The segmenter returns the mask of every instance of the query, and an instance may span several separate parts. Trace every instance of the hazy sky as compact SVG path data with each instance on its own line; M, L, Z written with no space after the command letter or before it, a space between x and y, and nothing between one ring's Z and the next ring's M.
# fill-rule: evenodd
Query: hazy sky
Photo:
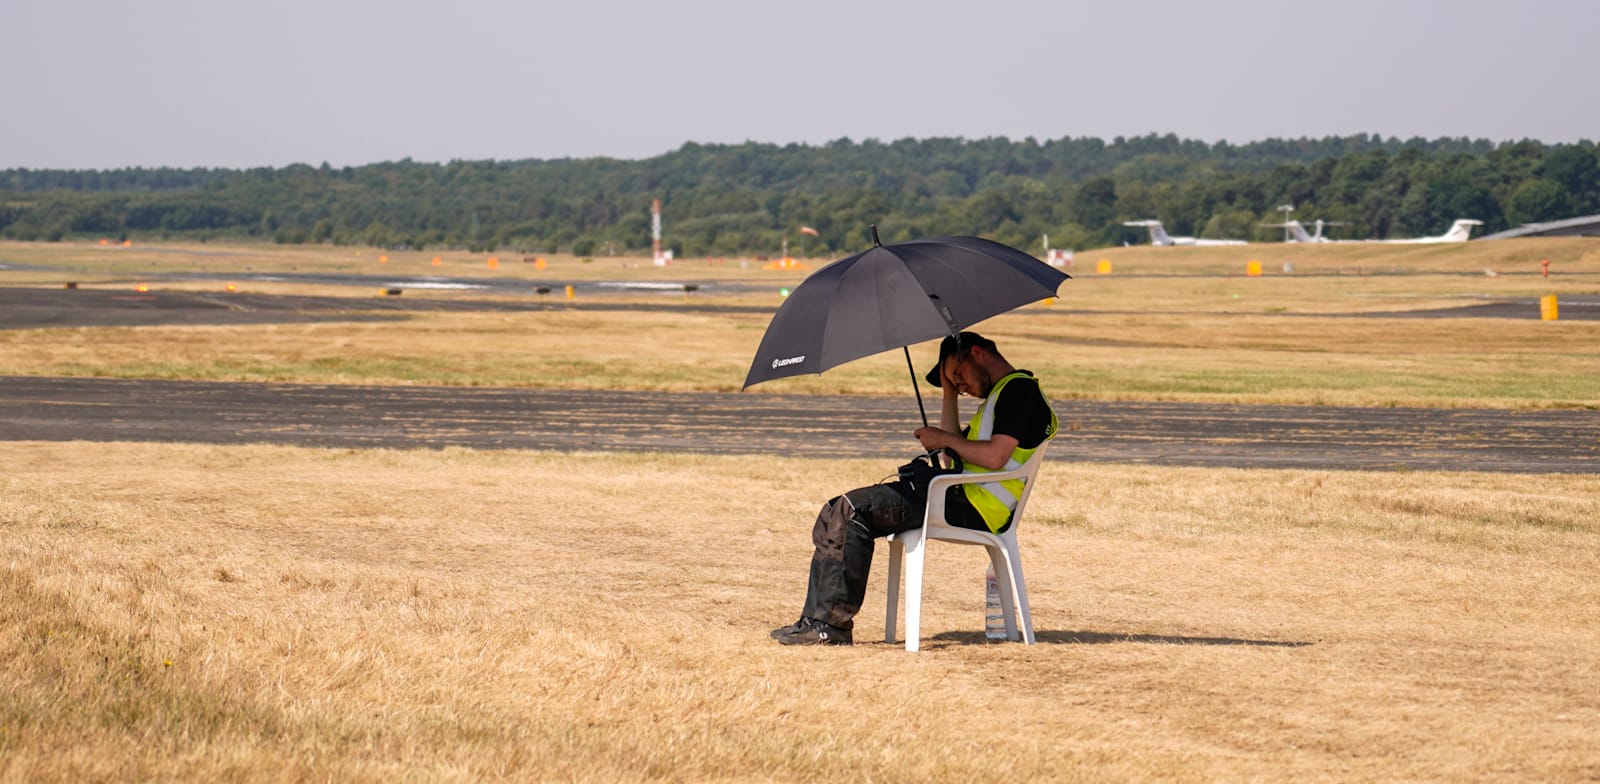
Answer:
M1353 134L1565 141L1600 138L1600 88L1593 55L1600 5L1596 0L1259 2L1206 0L1192 2L941 0L635 2L510 0L272 0L15 0L0 16L0 168L243 167L328 162L339 167L409 157L418 160L655 156L692 142L805 142L941 136L1039 138L1172 133L1208 141Z

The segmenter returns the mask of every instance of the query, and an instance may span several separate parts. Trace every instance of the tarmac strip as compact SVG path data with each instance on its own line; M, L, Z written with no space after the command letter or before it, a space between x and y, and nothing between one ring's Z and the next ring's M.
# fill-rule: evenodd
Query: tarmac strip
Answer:
M686 452L690 453L883 458L891 467L919 452L911 434L921 423L913 398L757 394L753 393L672 394L649 392L406 386L309 385L86 378L0 376L0 441L172 442L231 444L254 443L336 448L443 448ZM1313 407L1054 400L1062 427L1049 459L1066 461L1251 468L1374 470L1448 470L1529 473L1600 473L1600 414L1595 411Z
M386 296L346 297L156 290L145 292L109 289L60 289L0 287L0 329L222 325L396 320L427 312L640 311L771 315L778 303L762 306L716 303L703 293L658 302L608 301L606 296L585 296L581 302L566 301L559 293L496 299L437 298L425 296ZM1538 299L1526 298L1473 303L1451 308L1357 313L1262 313L1224 312L1217 315L1287 318L1457 318L1540 319L1541 311ZM1559 304L1559 318L1566 320L1600 320L1600 296L1571 297ZM1034 311L1037 315L1059 317L1127 314L1127 311L1091 311L1062 306ZM1143 311L1139 315L1159 315L1167 311Z

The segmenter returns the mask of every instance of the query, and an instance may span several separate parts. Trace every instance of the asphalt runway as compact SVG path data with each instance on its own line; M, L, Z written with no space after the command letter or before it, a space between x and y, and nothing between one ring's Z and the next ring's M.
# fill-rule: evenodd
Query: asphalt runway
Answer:
M401 386L369 387L71 378L0 377L0 441L45 440L267 443L325 447L648 450L734 454L877 457L897 463L918 451L910 433L920 424L914 399L747 394L677 394ZM1465 470L1600 473L1600 414L1589 411L1529 411L1348 408L1055 401L1064 428L1050 459L1173 465L1390 470ZM225 293L0 287L0 329L187 324L239 324L396 319L418 311L642 310L771 312L772 308L717 304L701 294L678 293L660 303L610 302L594 296L577 303L542 295L491 300L390 296L359 298ZM1385 317L1442 317L1537 318L1537 303L1498 301L1441 310L1366 315ZM1562 303L1562 318L1600 318L1600 303Z
M511 312L573 309L586 310L655 310L772 313L776 307L718 305L701 300L684 302L680 292L677 301L666 300L659 304L618 301L567 302L560 294L541 295L525 290L526 299L477 300L406 295L380 296L376 286L370 298L153 290L0 288L0 329L121 326L202 325L376 321L401 319L418 312Z
M0 329L110 326L207 325L396 320L417 312L522 312L551 310L708 312L770 314L778 307L724 304L714 301L718 292L727 289L726 284L708 284L691 292L675 289L588 289L578 301L566 301L559 286L544 295L520 281L516 296L497 299L443 298L405 289L397 296L379 296L383 287L369 279L371 297L310 296L168 290L62 289L0 287ZM1540 308L1536 298L1476 302L1452 308L1351 314L1279 313L1250 313L1257 318L1471 318L1540 319ZM1600 320L1600 295L1559 302L1561 320ZM1118 311L1088 311L1064 306L1034 311L1041 317L1108 315ZM660 303L617 300L615 293L662 294ZM603 286L603 281L583 284L590 287Z
M256 443L338 448L435 448L592 450L883 458L888 469L919 451L911 432L921 424L913 398L735 393L698 394L401 386L351 386L0 376L0 440L181 442L229 444ZM1530 473L1600 473L1600 412L1259 406L1054 400L1061 426L1050 460L1220 467L1373 470L1449 470Z

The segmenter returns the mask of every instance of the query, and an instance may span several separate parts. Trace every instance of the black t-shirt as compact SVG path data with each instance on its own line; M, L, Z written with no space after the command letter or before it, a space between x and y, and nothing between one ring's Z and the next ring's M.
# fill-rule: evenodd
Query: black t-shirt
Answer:
M1031 372L1023 370L1028 376L1021 378L1014 378L1006 383L995 402L995 417L991 435L1004 434L1015 438L1022 449L1034 449L1048 436L1052 415L1051 410Z

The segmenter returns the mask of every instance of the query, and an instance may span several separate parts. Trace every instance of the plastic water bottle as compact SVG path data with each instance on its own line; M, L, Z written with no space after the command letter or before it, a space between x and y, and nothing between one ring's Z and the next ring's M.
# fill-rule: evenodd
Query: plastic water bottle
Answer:
M986 571L985 632L986 638L990 640L1007 640L1007 633L1004 615L1000 600L999 587L992 562Z

